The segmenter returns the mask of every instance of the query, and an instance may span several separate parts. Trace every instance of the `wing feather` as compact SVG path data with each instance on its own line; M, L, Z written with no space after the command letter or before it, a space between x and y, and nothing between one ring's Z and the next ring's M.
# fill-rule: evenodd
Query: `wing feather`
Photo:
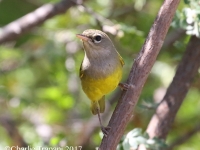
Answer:
M84 73L82 69L82 65L83 61L82 61L79 71L79 75L80 79L83 77Z
M120 54L118 52L118 57L119 55L120 62L122 66L125 65L124 61Z

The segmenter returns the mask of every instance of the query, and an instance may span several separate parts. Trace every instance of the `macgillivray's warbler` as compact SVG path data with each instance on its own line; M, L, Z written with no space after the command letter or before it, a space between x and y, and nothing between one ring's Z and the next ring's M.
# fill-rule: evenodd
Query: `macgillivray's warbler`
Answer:
M100 113L103 113L105 109L105 95L111 92L112 91L119 85L123 88L123 84L119 83L121 79L122 75L122 68L124 64L124 62L122 58L118 52L117 51L108 35L103 32L99 30L91 29L87 29L89 30L85 30L82 34L77 34L77 37L81 39L82 40L85 53L85 55L80 68L80 77L82 88L85 93L91 101L91 110L94 115L98 114L99 121L100 123L101 129L105 136L107 136L109 128L111 127L104 127L101 122Z

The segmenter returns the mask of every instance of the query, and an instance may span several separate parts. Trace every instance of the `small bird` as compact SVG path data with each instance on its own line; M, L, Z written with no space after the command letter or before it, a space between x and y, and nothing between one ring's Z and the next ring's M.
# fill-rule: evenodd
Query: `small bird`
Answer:
M105 95L109 93L115 89L118 85L122 87L123 89L123 84L119 83L121 79L122 75L122 68L124 64L124 62L122 58L118 52L117 51L108 35L103 32L99 30L91 29L87 29L89 30L85 30L82 34L77 34L76 36L82 40L85 54L80 68L80 72L79 74L81 82L82 88L85 93L91 101L91 110L93 114L94 115L98 115L99 120L102 132L106 137L110 128L111 127L104 127L101 122L100 113L103 113L105 109Z

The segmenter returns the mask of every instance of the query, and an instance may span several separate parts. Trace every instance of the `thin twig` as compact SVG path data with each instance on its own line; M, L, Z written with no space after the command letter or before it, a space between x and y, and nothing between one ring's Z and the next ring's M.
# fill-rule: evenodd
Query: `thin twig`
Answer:
M167 35L167 36L163 45L163 48L166 48L174 44L174 42L181 38L185 35L185 30L181 29L176 29L172 31Z
M171 150L175 148L175 147L184 143L188 140L194 135L198 133L200 130L200 123L198 123L198 124L193 127L195 128L193 128L189 131L182 135L178 138L174 140L174 142L170 144L168 148L165 150Z

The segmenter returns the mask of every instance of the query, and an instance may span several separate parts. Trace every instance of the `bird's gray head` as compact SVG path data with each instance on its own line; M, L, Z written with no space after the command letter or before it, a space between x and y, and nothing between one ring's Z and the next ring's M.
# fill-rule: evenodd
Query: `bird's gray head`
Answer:
M109 55L114 52L115 54L116 52L115 48L112 42L108 36L103 32L99 30L91 29L87 29L89 30L85 30L82 34L77 34L77 37L81 39L82 40L85 51L89 58L91 55L92 57L99 56Z

